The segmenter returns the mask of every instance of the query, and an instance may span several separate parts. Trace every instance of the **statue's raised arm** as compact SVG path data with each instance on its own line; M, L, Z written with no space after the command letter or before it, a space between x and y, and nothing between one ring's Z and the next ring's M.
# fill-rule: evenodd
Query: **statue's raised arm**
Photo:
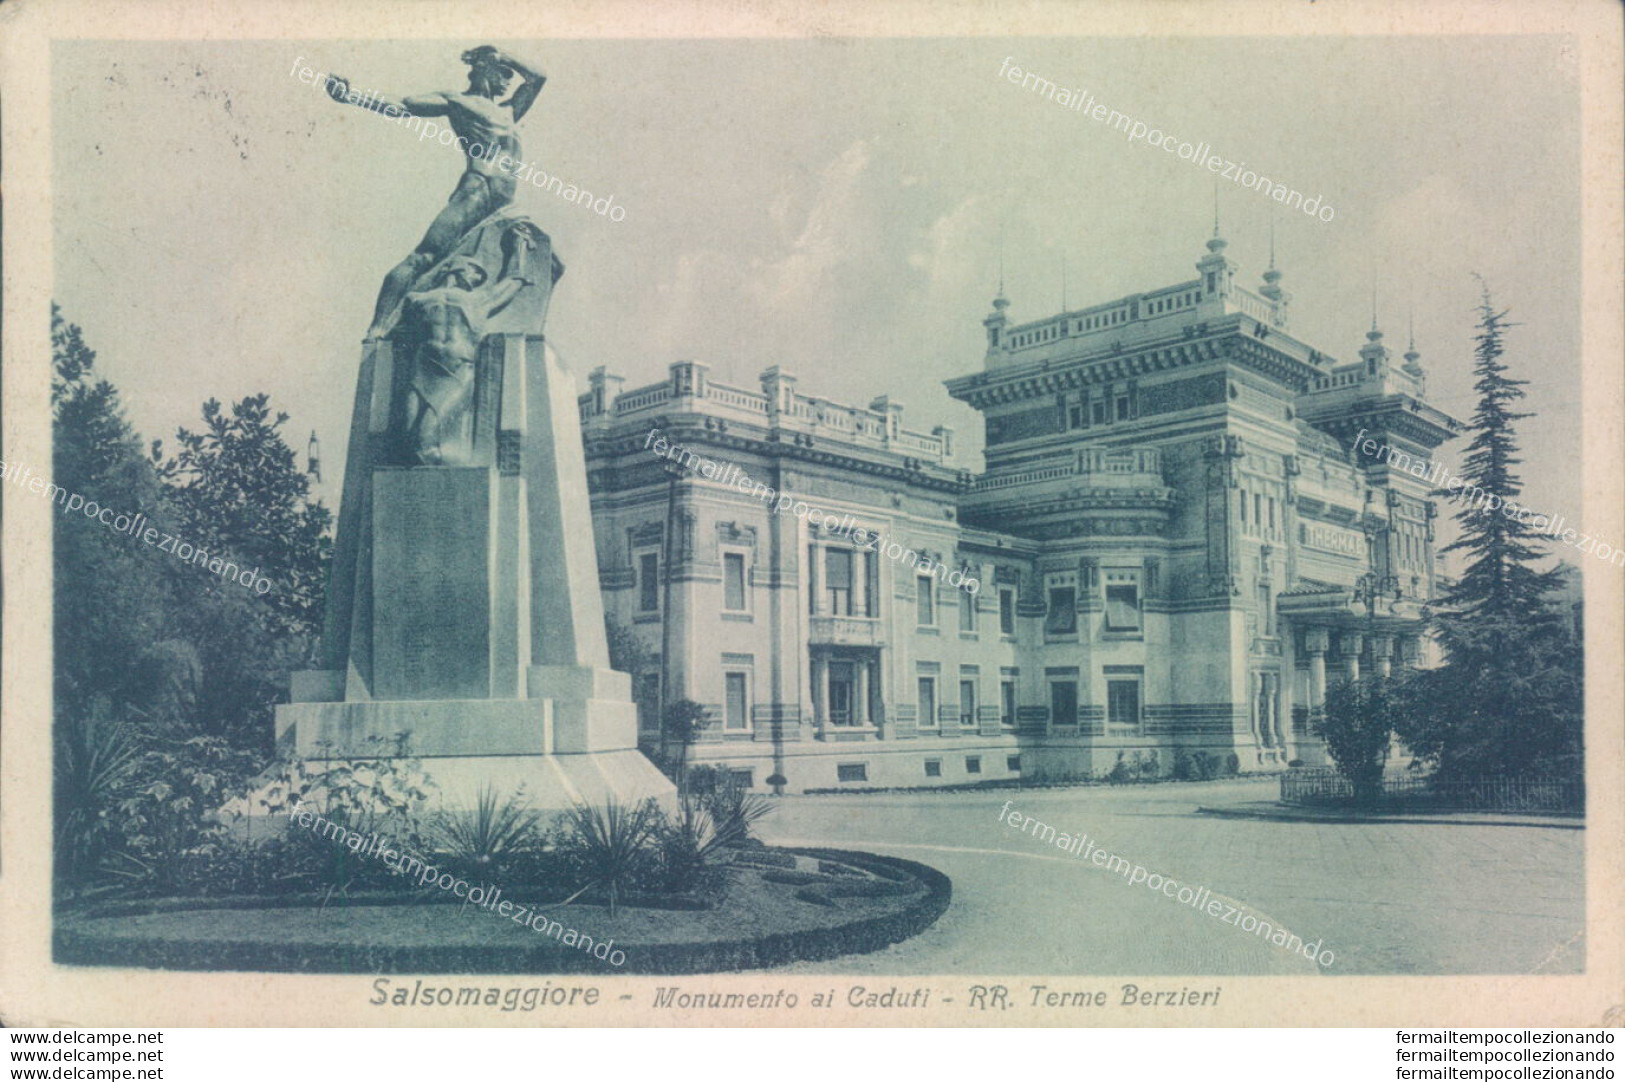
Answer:
M494 63L518 76L521 83L504 104L511 109L515 123L523 118L539 94L547 78L539 68L515 57L511 54L487 45L465 52L462 59L471 65L478 63Z

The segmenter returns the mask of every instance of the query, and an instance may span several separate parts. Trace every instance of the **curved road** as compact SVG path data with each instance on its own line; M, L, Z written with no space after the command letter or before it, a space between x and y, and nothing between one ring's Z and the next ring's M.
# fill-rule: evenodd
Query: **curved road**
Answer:
M1220 975L1574 973L1583 969L1583 831L1499 825L1295 823L1219 818L1197 814L1197 806L1273 799L1277 783L1266 780L1136 786L782 798L758 832L769 843L831 845L872 851L930 863L954 880L954 901L942 918L918 937L875 954L783 967L788 972L908 975L942 974ZM1075 835L1082 830L1101 847L1183 885L1202 886L1335 955L1327 967L1081 859L998 821L1006 800L1013 810Z

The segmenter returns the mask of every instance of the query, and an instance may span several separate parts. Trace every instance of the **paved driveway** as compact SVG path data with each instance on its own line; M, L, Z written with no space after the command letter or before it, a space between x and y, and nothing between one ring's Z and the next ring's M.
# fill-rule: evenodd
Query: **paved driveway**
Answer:
M1448 824L1325 824L1226 819L1198 815L1196 807L1273 798L1272 780L1198 784L783 798L760 832L766 841L856 848L923 861L954 880L954 904L934 926L912 940L872 955L787 967L792 972L916 974L944 973L1117 975L1574 973L1583 966L1583 830ZM1309 942L1319 939L1336 957L1325 969L1254 934L1115 875L998 822L1004 803L1061 831L1085 833L1103 847L1183 885L1204 886Z

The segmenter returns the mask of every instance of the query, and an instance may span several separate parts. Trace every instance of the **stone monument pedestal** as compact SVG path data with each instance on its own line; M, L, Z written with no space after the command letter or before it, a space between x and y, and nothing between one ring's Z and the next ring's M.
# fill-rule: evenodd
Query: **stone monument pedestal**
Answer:
M470 809L486 787L502 797L521 789L536 810L674 797L673 785L636 748L636 711L627 674L610 670L575 388L539 333L552 283L537 268L563 272L545 236L524 218L500 213L474 229L453 254L422 277L432 287L407 298L429 314L365 346L357 387L319 668L293 674L290 703L276 708L277 747L319 771L323 762L372 758L391 746L422 762L447 809Z

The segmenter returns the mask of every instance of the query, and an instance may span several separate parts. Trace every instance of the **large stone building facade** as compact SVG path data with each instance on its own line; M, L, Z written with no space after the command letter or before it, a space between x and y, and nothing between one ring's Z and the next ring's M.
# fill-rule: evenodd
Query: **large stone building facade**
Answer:
M1015 325L1001 290L988 317L981 370L948 382L949 392L984 415L986 471L955 468L952 430L907 428L902 405L878 397L864 409L820 399L789 373L770 367L754 389L713 383L703 363L673 363L667 381L630 391L599 368L580 402L605 609L643 659L633 675L646 747L658 745L660 704L691 698L711 716L689 757L788 792L1204 770L1262 772L1325 759L1307 724L1329 681L1420 662L1422 607L1435 593L1434 508L1426 482L1350 448L1360 434L1423 460L1462 426L1425 402L1425 377L1415 348L1396 359L1374 325L1355 362L1341 363L1290 333L1287 295L1272 264L1257 292L1241 288L1217 232L1190 281ZM818 519L775 510L740 475L819 507ZM683 449L681 463L651 451L655 439ZM958 571L976 586L952 587L939 568Z

